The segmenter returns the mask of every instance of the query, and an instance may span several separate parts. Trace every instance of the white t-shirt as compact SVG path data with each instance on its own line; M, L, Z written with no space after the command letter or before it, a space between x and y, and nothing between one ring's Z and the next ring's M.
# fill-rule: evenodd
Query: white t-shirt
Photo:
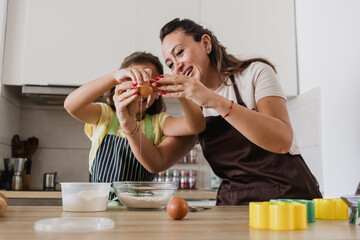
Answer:
M249 109L257 110L257 106L256 103L261 99L265 97L272 96L276 96L284 98L286 101L286 96L279 82L278 77L272 68L268 65L264 63L260 62L252 62L248 68L241 73L234 74L234 78L242 100ZM215 92L216 93L230 100L232 100L236 103L237 101L233 85L227 85L223 83ZM217 116L220 114L213 109L209 108L203 108L203 112L205 117L210 116ZM291 155L300 154L299 148L298 148L294 135L292 146L289 152ZM227 79L226 83L231 83L231 79Z

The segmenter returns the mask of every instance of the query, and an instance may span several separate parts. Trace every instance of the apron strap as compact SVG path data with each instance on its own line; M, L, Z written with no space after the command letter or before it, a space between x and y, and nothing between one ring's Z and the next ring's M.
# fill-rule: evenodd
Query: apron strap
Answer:
M231 83L232 81L233 89L234 89L237 100L237 103L241 105L246 107L246 106L241 97L238 89L233 75L230 75Z
M145 124L146 132L146 136L149 140L151 142L154 144L154 133L153 129L151 116L149 114L145 114Z
M116 133L119 123L116 113L116 111L113 116L109 131L108 132L109 135L116 135Z
M152 121L151 117L149 114L145 114L145 133L147 138L154 144L154 135ZM116 113L114 113L113 118L111 123L110 128L108 132L109 135L116 135L116 133L119 123Z

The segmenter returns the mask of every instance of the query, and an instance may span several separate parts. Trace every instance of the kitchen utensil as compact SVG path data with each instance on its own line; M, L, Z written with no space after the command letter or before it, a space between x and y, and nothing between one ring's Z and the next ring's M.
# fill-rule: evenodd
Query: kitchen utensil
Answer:
M5 168L1 177L1 184L0 188L2 189L11 190L12 181L13 173L14 172L10 171L10 159L8 158L4 158L4 166Z
M119 200L123 205L129 209L138 210L138 209L149 210L157 210L165 208L167 204L174 196L178 187L178 182L149 182L125 181L119 182L113 182L113 187L117 196Z
M209 207L197 207L189 205L189 211L192 212L196 212L205 210L212 209Z
M107 208L108 198L110 190L111 183L75 182L69 182L67 183L61 183L62 200L63 210L66 211L86 212L101 211L105 211Z
M254 228L264 229L279 230L290 230L305 229L307 228L306 211L306 205L301 203L293 202L249 202L249 225Z
M305 204L307 213L306 212L307 217L307 221L308 223L317 221L316 220L315 217L315 205L314 201L310 200L300 199L270 199L270 202L289 202L287 203L295 202L303 204Z
M25 158L11 158L10 161L10 168L12 172L13 170L12 185L12 190L22 190L23 188L22 173L24 166L25 163L27 159Z
M348 209L348 207L346 203L341 199L314 199L315 207L315 217L318 219L323 219L340 220L344 220L349 218Z
M44 173L43 180L43 190L48 191L54 191L56 187L57 181L56 183L57 172L53 172L55 173Z
M38 146L38 139L35 137L31 137L30 139L29 137L26 143L26 155L28 160L27 160L25 164L24 169L22 176L23 182L23 188L25 189L29 189L30 187L30 178L32 162L32 157L36 150Z
M35 137L28 138L26 141L21 141L19 135L14 135L11 142L12 148L12 157L15 158L27 158L27 161L25 162L24 169L22 173L22 177L23 189L29 189L30 185L30 173L31 169L32 161L31 159L38 146L38 139Z

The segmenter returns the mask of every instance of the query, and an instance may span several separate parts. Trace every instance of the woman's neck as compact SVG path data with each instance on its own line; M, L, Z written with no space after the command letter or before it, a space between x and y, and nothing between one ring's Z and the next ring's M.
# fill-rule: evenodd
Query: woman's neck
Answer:
M218 89L221 85L223 82L221 75L215 70L211 70L204 80L204 82L203 82L206 87L214 91Z

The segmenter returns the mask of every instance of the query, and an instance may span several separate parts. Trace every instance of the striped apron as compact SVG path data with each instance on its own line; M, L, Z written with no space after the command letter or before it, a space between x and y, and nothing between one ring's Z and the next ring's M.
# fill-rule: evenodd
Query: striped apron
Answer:
M115 112L108 132L105 136L98 149L95 156L91 170L92 170L91 181L94 182L106 182L111 183L115 181L151 181L155 178L155 173L151 173L144 168L134 155L126 138L116 136L116 133L119 123ZM146 113L145 117L146 137L154 144L152 121L150 115ZM117 196L112 192L109 196L110 201Z

